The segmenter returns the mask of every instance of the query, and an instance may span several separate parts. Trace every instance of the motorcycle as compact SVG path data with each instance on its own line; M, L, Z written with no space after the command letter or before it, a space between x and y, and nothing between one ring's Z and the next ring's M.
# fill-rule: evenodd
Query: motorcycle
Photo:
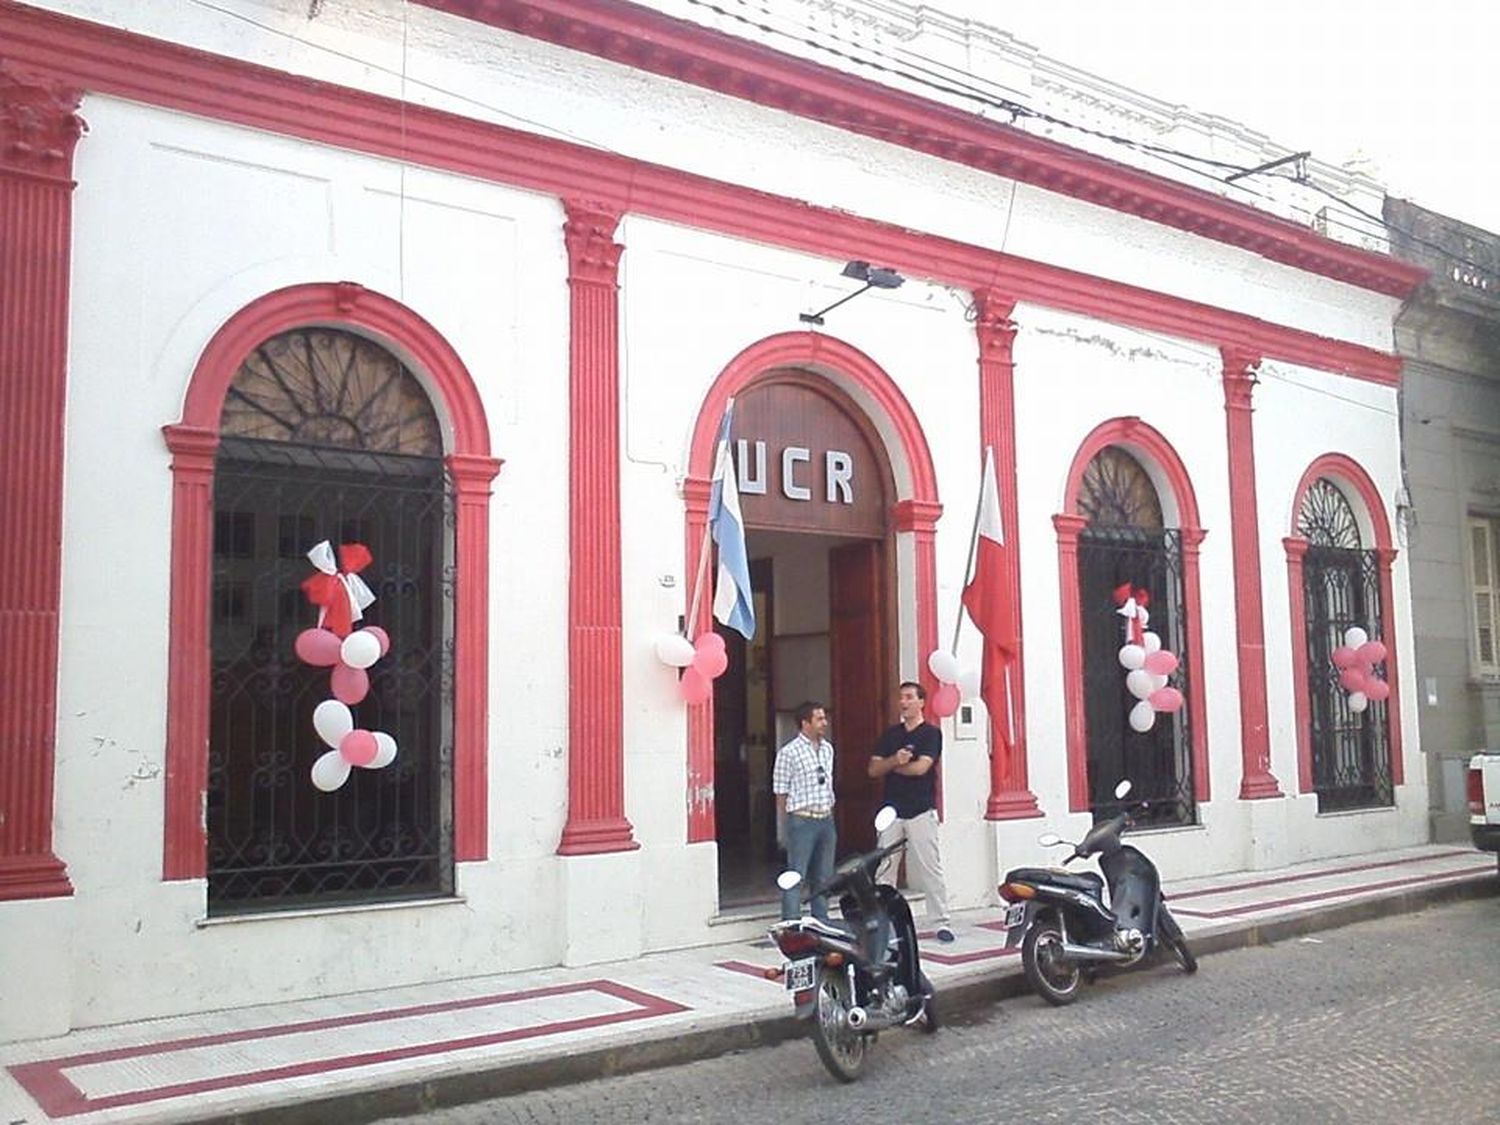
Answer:
M920 966L916 927L908 904L894 887L875 883L879 863L905 846L904 840L888 846L844 859L815 894L837 895L844 925L833 925L808 916L776 923L768 933L788 961L782 968L769 970L767 976L783 976L786 988L793 993L796 1017L812 1021L812 1034L819 1057L834 1079L852 1083L862 1071L867 1051L882 1030L898 1025L916 1026L931 1034L939 1028L935 992ZM876 831L882 831L897 819L895 810L887 805L875 816ZM803 881L798 871L784 871L777 881L782 890L792 890Z
M1076 1000L1082 980L1092 980L1100 969L1130 969L1168 952L1189 975L1197 971L1197 960L1167 906L1156 866L1139 849L1121 842L1122 833L1134 825L1129 809L1097 824L1076 844L1061 868L1018 868L1008 872L998 892L1009 905L1004 921L1008 948L1020 943L1024 972L1031 987L1052 1005L1062 1006ZM1066 864L1098 854L1102 873L1065 871ZM1037 841L1046 848L1070 843L1054 833L1044 833ZM1123 801L1132 787L1127 779L1115 789L1116 798ZM1108 884L1108 906L1103 893Z

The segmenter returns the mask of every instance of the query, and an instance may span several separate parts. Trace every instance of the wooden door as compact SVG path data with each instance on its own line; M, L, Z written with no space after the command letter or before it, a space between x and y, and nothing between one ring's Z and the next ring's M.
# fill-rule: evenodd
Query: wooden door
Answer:
M872 822L879 798L879 785L867 777L867 763L886 720L883 704L893 686L886 683L883 543L873 540L852 543L830 549L830 717L831 737L836 748L835 787L839 855L873 847L875 835Z

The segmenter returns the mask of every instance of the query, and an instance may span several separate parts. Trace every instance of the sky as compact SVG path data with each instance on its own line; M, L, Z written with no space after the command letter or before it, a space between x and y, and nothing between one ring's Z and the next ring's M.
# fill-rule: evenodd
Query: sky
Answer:
M1294 149L1311 149L1317 158L1338 165L1357 155L1373 162L1365 168L1394 195L1500 234L1500 139L1493 125L1500 97L1500 0L1257 0L1252 4L1200 0L925 0L928 5L997 26L1051 57L1164 100L1239 121Z

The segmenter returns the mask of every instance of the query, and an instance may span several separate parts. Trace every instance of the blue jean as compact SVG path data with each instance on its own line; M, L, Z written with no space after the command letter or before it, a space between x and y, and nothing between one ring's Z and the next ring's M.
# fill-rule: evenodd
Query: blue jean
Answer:
M827 882L833 872L836 835L833 818L812 818L789 814L786 820L786 843L788 866L802 874L803 884L782 893L781 912L782 919L795 919L801 915L800 903L804 889ZM810 907L813 916L824 922L829 921L826 895L817 895L811 899Z

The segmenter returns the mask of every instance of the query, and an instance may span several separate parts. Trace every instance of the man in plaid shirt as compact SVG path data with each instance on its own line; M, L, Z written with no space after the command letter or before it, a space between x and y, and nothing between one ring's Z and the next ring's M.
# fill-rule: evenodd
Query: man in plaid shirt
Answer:
M778 841L786 847L788 865L802 875L802 885L782 892L781 915L783 919L799 918L802 888L825 884L833 873L836 834L832 817L833 801L834 748L824 736L829 725L823 705L812 700L800 704L794 713L800 733L778 750L773 771L773 788L777 812ZM826 895L813 896L810 906L813 916L825 922L829 921Z

